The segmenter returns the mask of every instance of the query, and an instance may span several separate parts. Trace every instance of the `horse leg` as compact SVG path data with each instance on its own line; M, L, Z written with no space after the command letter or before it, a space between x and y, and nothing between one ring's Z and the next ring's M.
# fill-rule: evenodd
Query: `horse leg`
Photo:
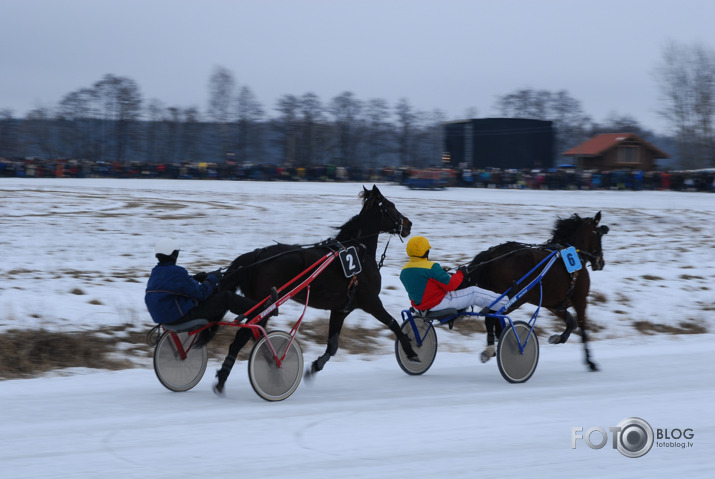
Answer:
M577 324L572 315L566 310L549 310L564 322L567 328L560 334L555 334L549 337L549 344L561 344L566 342L575 328Z
M481 353L480 358L481 362L484 363L488 361L496 355L495 346L495 330L498 322L500 321L498 319L493 317L487 316L485 319L485 324L487 332L487 346L485 350ZM501 330L501 327L498 328Z
M394 333L402 348L408 360L414 362L419 363L420 361L419 357L413 348L409 337L401 328L399 323L386 311L378 297L377 301L370 305L364 304L360 306L364 311L370 314L387 327Z
M221 367L216 373L217 381L213 387L215 393L220 395L223 394L225 383L236 361L238 355L240 351L253 336L253 330L248 328L239 327L234 339L229 347L229 351ZM265 327L268 318L263 318L258 324Z
M591 371L598 371L599 369L596 363L590 359L590 354L588 346L588 342L587 333L585 328L581 327L582 338L584 347L585 357L585 361L589 367Z
M310 369L305 376L307 379L311 379L316 372L321 371L330 358L336 354L339 346L339 337L344 320L349 313L336 310L332 310L330 316L327 347L326 348L326 352L313 362Z
M586 317L585 312L586 306L585 301L583 303L579 302L574 302L574 307L576 311L578 319L578 325L581 331L582 335L582 340L584 348L585 361L591 371L598 371L599 369L596 363L592 361L590 357L590 353L588 345L588 336L586 324Z

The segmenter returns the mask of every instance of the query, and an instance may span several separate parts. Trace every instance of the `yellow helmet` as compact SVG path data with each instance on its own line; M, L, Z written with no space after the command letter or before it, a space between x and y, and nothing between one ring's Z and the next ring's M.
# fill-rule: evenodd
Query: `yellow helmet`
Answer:
M413 236L407 243L406 247L406 251L409 257L423 257L431 247L429 241L425 237L421 236Z

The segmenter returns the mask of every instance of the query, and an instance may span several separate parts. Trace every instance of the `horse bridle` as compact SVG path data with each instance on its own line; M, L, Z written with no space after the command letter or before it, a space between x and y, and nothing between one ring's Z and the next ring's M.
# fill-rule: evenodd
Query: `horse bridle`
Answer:
M603 263L603 251L602 247L593 252L590 252L582 250L577 250L579 255L582 255L586 257L586 261L589 261L593 265L594 260L599 260ZM603 225L595 228L593 234L597 236L600 245L603 236L608 233L609 229L607 225Z
M397 234L400 238L402 242L401 235L402 231L404 222L404 216L400 214L396 214L389 210L385 205L386 198L382 198L377 205L380 207L380 213L388 216L388 217L393 223L393 228L389 231L386 232L392 235Z

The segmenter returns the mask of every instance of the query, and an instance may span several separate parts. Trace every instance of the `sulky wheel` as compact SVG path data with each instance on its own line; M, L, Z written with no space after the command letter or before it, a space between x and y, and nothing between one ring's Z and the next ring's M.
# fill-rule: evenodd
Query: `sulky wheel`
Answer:
M408 336L412 345L421 362L413 362L408 360L400 344L398 339L395 343L395 352L397 361L401 369L406 373L410 375L420 375L427 371L432 365L437 353L438 344L435 329L430 322L419 319L413 319L420 338L422 338L422 345L418 346L415 336L414 330L409 320L405 320L401 326L402 331Z
M531 329L529 325L522 321L514 321L512 330L512 326L506 326L503 331L497 349L497 362L499 370L505 380L511 383L521 383L527 381L533 374L537 366L539 357L539 347L537 335L533 331L529 334ZM519 348L519 342L523 345L528 335L528 340L523 348L523 354Z
M285 399L294 393L300 383L304 364L302 351L297 341L284 331L272 331L257 341L251 351L248 363L248 369L249 379L253 388L257 394L267 401L279 401ZM271 346L279 358L283 357L280 368L278 367Z
M189 347L194 338L186 332L180 333L173 333L169 331L165 331L160 338L155 347L153 362L156 375L160 382L167 388L173 391L180 392L189 390L198 384L202 378L208 364L208 353L206 347L192 348L186 352L186 358L182 360L175 339L179 341L184 348Z

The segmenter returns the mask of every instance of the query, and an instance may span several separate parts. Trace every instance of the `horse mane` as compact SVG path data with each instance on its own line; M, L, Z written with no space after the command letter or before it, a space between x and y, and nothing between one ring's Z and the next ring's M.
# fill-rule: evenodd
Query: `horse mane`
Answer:
M339 231L337 238L340 239L344 239L346 235L358 234L360 231L359 223L360 219L360 214L354 216L347 221L341 226L333 228ZM372 190L363 190L357 196L362 199L363 208L365 206L366 202L370 199L373 192Z
M583 224L585 218L581 218L578 214L574 214L568 218L558 218L555 222L552 232L552 237L549 243L553 243L568 242L572 239L574 235Z
M341 226L337 227L332 227L339 231L337 238L339 239L345 235L349 235L360 230L358 225L359 219L359 215L355 215L346 222Z

